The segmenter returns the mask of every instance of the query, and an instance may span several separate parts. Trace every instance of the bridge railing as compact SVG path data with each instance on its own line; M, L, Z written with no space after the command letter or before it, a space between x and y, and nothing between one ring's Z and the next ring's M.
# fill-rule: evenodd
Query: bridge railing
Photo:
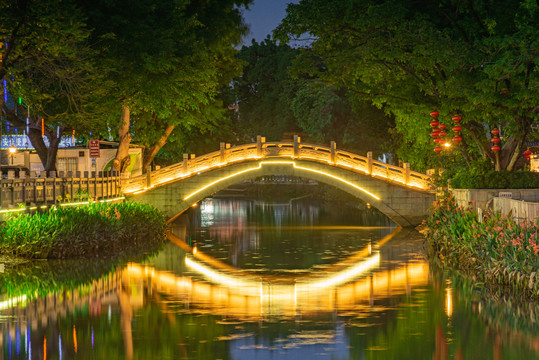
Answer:
M373 159L370 151L365 157L342 150L337 150L335 142L331 142L330 146L305 143L301 143L299 137L295 136L294 141L282 142L266 142L264 137L259 136L256 143L230 147L230 144L221 143L220 150L198 157L191 155L185 154L182 162L133 178L123 184L122 189L124 193L132 193L173 180L177 178L186 177L206 170L249 159L260 159L274 157L309 160L330 164L394 182L410 187L426 190L431 189L431 178L427 175L412 171L407 163L402 167L387 164Z

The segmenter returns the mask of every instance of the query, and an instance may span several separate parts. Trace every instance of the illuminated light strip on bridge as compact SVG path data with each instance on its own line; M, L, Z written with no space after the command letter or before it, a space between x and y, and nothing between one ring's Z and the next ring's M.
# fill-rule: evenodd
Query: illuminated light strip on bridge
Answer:
M299 166L293 161L261 161L257 167L249 168L227 176L221 178L215 181L200 188L194 192L185 197L184 200L187 200L198 193L218 183L241 174L252 171L260 169L264 165L280 165L284 164L289 165L293 165L294 168L311 172L317 173L335 179L355 188L369 195L375 199L380 201L379 197L364 189L357 185L339 177L326 172L308 168L307 167Z
M294 292L299 291L323 290L329 287L332 287L346 283L368 271L378 266L380 262L380 255L377 250L373 255L358 263L342 271L337 272L336 275L324 277L319 279L313 280L306 282L302 282L292 285L281 285L280 288L294 288ZM259 295L263 297L262 293L259 293L260 286L264 283L261 281L245 281L236 276L225 275L208 267L186 257L185 262L188 267L190 267L208 278L213 282L230 287L234 287L236 291L240 291L247 295L255 296Z

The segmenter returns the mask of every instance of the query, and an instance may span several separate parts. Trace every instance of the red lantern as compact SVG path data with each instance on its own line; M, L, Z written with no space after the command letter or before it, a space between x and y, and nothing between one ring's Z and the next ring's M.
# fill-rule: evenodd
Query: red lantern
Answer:
M457 126L459 125L455 126L454 126L452 130L457 133L461 131L462 130L461 126Z
M433 127L433 128L438 126L439 124L439 122L435 120L434 120L430 122L430 126Z
M439 126L440 130L442 130L446 129L447 126L444 124L440 124Z
M527 160L529 160L531 155L533 154L532 151L528 150L525 150L527 151L523 151L525 152L523 153Z
M455 123L459 123L461 120L461 116L456 115L452 117L452 119Z
M430 113L430 116L435 119L439 116L439 112L438 111L434 111Z
M435 144L436 143L440 143L440 141L443 140L437 137L435 138L434 139Z
M452 142L459 143L463 140L462 139L460 136L457 136L452 139L454 141Z
M434 151L438 154L442 151L442 148L441 147L437 147L433 149L435 150Z
M448 134L444 131L441 131L439 134L440 137L444 137Z
M495 143L499 143L500 142L500 138L496 137L493 137L491 140L491 142Z
M496 152L500 151L500 146L496 145L492 146L491 148L494 153L498 153Z
M435 138L439 136L440 132L437 130L434 131L430 134L432 138Z
M495 128L491 130L492 135L497 136L498 136L500 132L499 129Z

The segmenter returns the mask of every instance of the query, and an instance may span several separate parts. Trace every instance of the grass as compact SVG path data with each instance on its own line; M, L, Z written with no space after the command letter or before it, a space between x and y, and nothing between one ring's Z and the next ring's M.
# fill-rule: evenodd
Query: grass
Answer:
M161 243L165 238L164 231L166 224L165 219L161 212L149 205L129 202L115 204L99 203L95 202L85 206L75 207L59 207L43 213L27 214L14 213L0 226L0 254L29 259L61 259L87 257L113 257L119 254Z

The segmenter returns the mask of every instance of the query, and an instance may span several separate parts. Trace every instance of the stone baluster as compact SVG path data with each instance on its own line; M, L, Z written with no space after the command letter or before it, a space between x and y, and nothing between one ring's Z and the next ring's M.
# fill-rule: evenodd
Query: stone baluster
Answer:
M373 156L372 152L367 152L367 170L368 174L372 175L373 163Z
M330 163L332 164L336 164L336 143L335 141L331 141L330 144Z
M186 175L189 173L188 161L189 155L190 154L183 154L183 167L182 165L183 170L183 174Z
M409 184L410 180L410 165L409 163L405 163L403 164L404 172L404 184L407 185Z
M301 139L298 135L294 135L293 155L293 158L299 158L300 152L300 145Z

